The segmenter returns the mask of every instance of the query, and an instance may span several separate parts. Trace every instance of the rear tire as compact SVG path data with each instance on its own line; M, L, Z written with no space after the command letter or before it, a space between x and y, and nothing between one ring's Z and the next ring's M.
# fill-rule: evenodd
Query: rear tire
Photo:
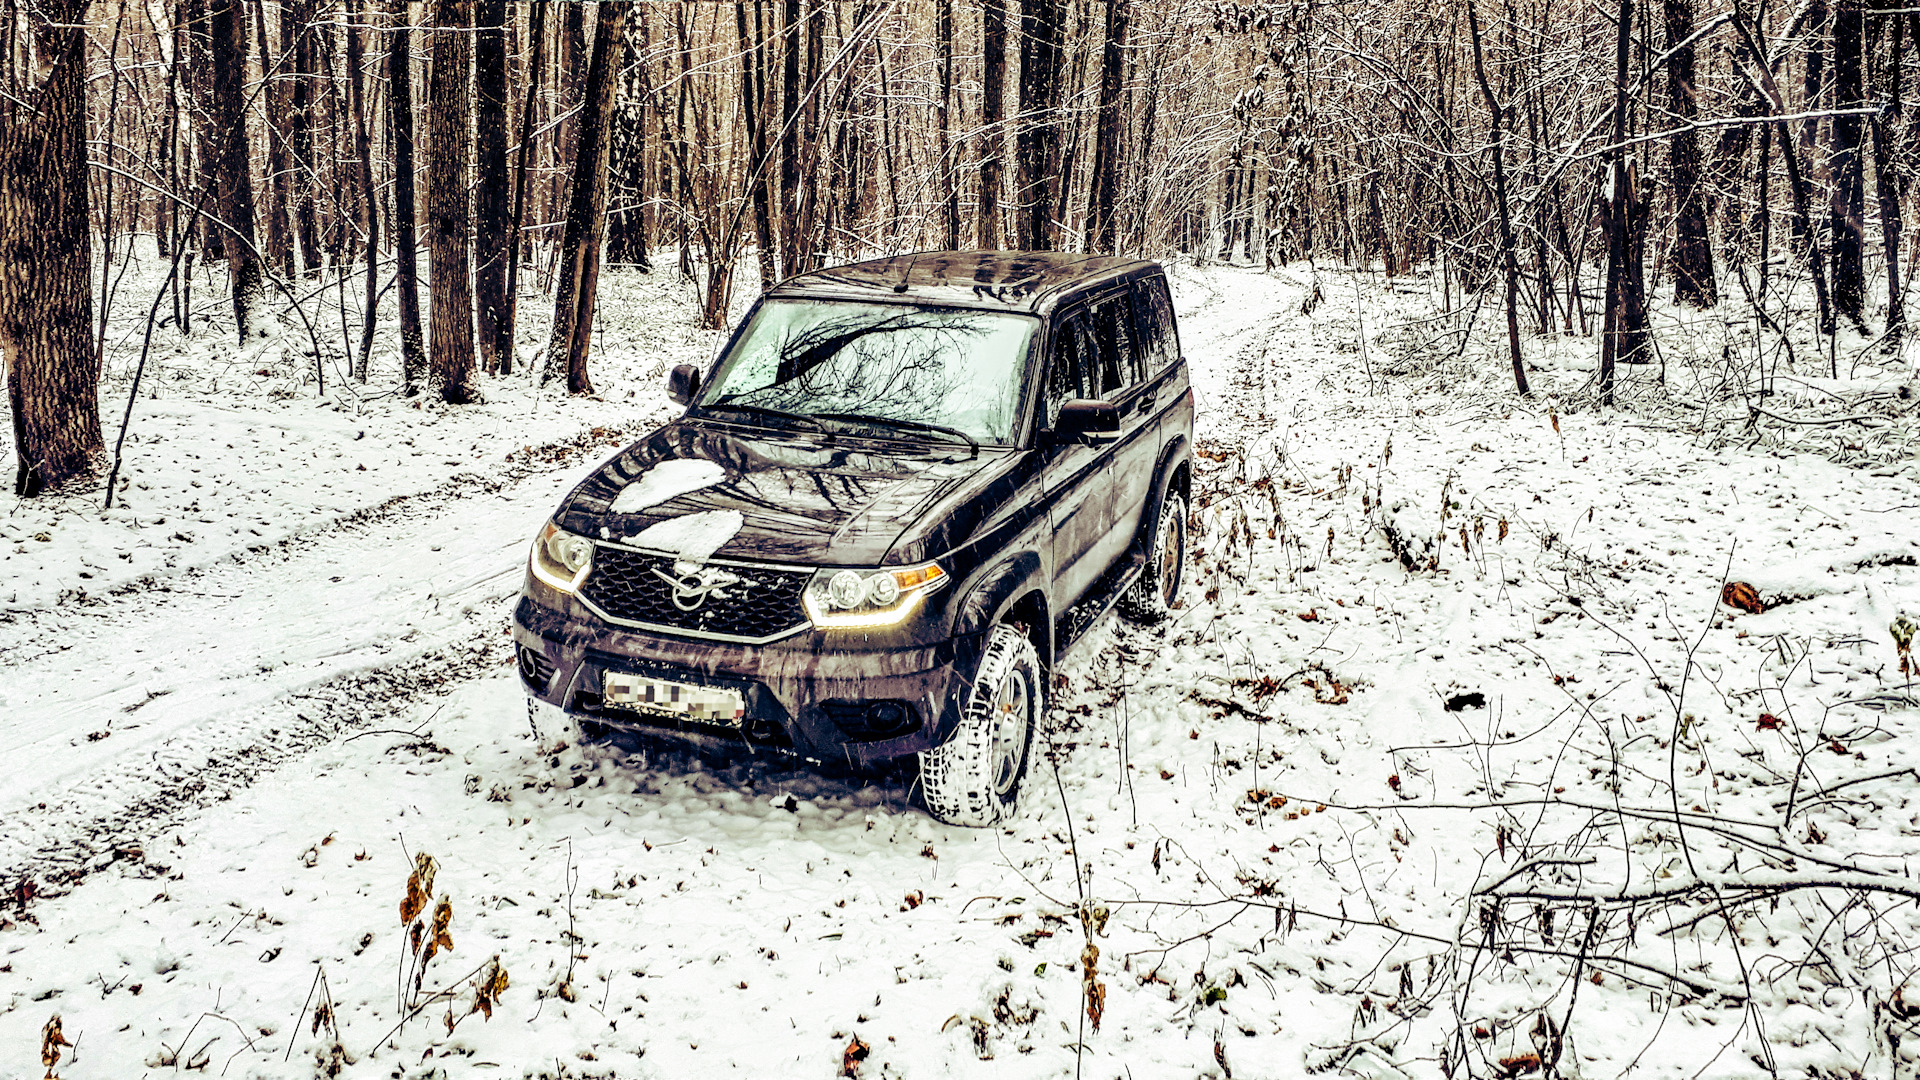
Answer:
M1187 519L1184 499L1175 491L1169 490L1163 499L1147 554L1147 565L1139 576L1120 598L1117 607L1124 616L1136 622L1153 623L1165 620L1177 602L1184 573Z
M931 816L945 823L969 827L990 827L1012 815L1017 806L1035 729L1044 713L1045 682L1033 643L1015 627L1004 624L993 627L971 684L962 691L959 723L946 744L920 754L922 797Z

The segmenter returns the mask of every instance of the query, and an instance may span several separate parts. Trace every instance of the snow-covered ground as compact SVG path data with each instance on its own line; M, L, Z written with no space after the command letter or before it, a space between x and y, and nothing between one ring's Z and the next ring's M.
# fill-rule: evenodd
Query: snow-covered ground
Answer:
M1226 268L1178 272L1176 297L1201 409L1193 561L1179 617L1149 630L1109 619L1064 662L1019 818L998 831L948 829L929 820L901 790L757 761L718 771L685 757L532 742L503 630L528 537L564 486L617 443L667 414L660 372L711 349L682 294L662 282L618 278L596 364L603 400L557 402L516 379L491 381L488 406L460 411L388 398L316 403L294 357L232 360L216 388L206 347L168 363L138 404L125 511L23 502L6 518L8 621L0 624L0 743L18 763L0 782L0 883L0 1075L30 1075L42 1027L56 1013L72 1046L59 1075L402 1076L1069 1076L1528 1075L1551 1058L1570 1076L1902 1075L1914 1070L1909 947L1919 929L1904 868L1920 833L1915 676L1901 673L1890 625L1920 616L1920 504L1898 363L1861 346L1840 381L1803 367L1764 408L1790 418L1840 415L1871 394L1872 423L1742 427L1744 402L1701 390L1733 362L1630 372L1621 411L1591 407L1591 341L1533 339L1535 396L1515 398L1481 338L1457 358L1417 333L1431 300L1418 284L1321 271L1319 304L1304 266L1271 275ZM401 907L420 854L434 858L452 944L413 978ZM509 979L490 1015L472 1012L494 957ZM1723 585L1744 582L1764 611L1722 605ZM1702 320L1700 340L1742 342L1745 329ZM229 379L256 369L279 384L236 395ZM396 1033L403 1007L447 989Z

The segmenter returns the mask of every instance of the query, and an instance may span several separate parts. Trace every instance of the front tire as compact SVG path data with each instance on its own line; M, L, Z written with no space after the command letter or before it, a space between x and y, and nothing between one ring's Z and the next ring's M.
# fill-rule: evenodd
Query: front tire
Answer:
M992 628L972 683L963 692L958 726L945 744L920 754L922 793L929 814L944 823L969 827L989 827L1007 818L1016 810L1035 729L1044 713L1045 682L1033 643L1015 627L1003 623Z
M1187 519L1185 500L1175 491L1169 490L1164 496L1147 556L1147 565L1140 575L1121 597L1117 605L1123 615L1136 622L1153 623L1164 620L1170 613L1178 599L1184 571Z

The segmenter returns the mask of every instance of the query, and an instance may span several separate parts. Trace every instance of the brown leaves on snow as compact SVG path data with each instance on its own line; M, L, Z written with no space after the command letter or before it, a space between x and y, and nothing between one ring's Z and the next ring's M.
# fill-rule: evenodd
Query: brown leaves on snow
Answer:
M840 1076L847 1078L858 1077L858 1065L867 1058L871 1052L871 1047L855 1034L844 1050Z
M1754 587L1750 584L1743 582L1729 582L1722 589L1721 602L1730 607L1753 614L1759 614L1765 611L1765 606Z
M43 1027L42 1038L41 1060L46 1069L46 1078L55 1078L54 1069L58 1063L62 1047L71 1047L71 1043L65 1039L62 1032L60 1015L55 1013Z
M425 908L432 893L434 879L437 873L437 860L423 852L416 856L414 869L407 880L407 890L399 911L402 926L412 923Z

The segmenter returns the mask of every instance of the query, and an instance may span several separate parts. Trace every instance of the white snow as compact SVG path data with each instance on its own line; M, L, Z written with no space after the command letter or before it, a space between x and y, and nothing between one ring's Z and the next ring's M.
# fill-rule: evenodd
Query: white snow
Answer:
M739 510L701 512L666 519L648 527L637 534L623 538L623 543L674 556L680 561L703 563L740 532L744 525L744 517Z
M636 513L651 507L722 482L727 478L726 469L718 463L706 460L681 458L663 461L654 465L633 482L621 490L610 505L611 513Z
M103 517L95 501L17 502L0 524L13 607L0 622L0 743L16 766L0 780L0 884L27 870L37 896L0 898L0 1046L15 1073L53 1013L75 1045L59 1076L312 1077L334 1037L308 1003L322 974L351 1076L838 1076L850 1039L871 1046L860 1077L1153 1077L1438 1076L1441 1052L1469 1054L1453 1075L1492 1076L1564 1027L1565 1076L1747 1077L1770 1055L1782 1076L1914 1073L1899 997L1920 919L1896 894L1803 889L1716 915L1714 890L1821 877L1902 885L1920 833L1920 686L1900 673L1888 623L1920 616L1920 523L1904 362L1847 343L1836 381L1811 347L1765 405L1783 417L1877 415L1873 424L1749 425L1744 398L1724 393L1720 342L1754 348L1738 312L1686 316L1700 355L1624 374L1619 409L1591 399L1592 339L1528 337L1535 396L1519 400L1504 381L1504 325L1434 343L1426 283L1320 269L1327 300L1302 315L1306 267L1271 276L1228 268L1176 272L1176 297L1201 412L1184 607L1161 628L1105 620L1061 665L1019 816L997 831L950 830L925 817L902 780L851 780L763 759L718 769L691 756L531 742L504 629L531 533L593 461L669 414L652 343L675 334L686 357L707 347L670 282L611 274L595 380L609 400L553 400L507 378L478 409L233 392L256 364L202 342L142 392L135 510ZM421 985L456 994L396 1028L406 875L421 851L438 859L454 948L430 962ZM470 974L497 955L512 979L490 1019L471 1014ZM668 520L682 554L741 527L700 513ZM1437 568L1408 572L1391 554L1379 523L1424 539ZM1106 996L1100 1030L1082 1026L1088 943ZM1725 581L1748 581L1772 608L1750 615L1718 604ZM1696 888L1627 916L1614 897ZM300 365L288 357L261 381L299 391Z

